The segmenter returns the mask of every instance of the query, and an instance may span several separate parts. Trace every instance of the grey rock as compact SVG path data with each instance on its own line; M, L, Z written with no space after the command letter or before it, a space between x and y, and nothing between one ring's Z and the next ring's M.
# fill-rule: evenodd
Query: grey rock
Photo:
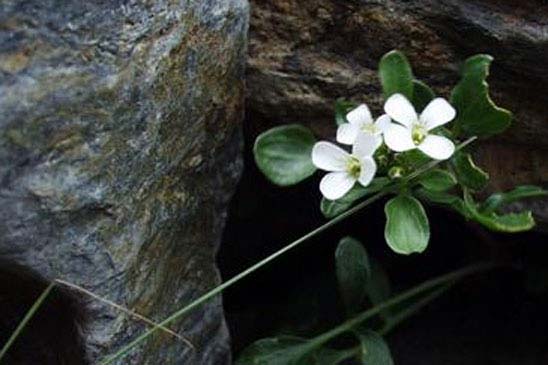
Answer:
M215 257L229 200L242 169L240 127L243 114L244 73L249 6L245 0L173 1L103 1L7 0L0 3L0 258L33 270L47 280L62 278L158 321L220 282ZM195 343L196 351L164 333L150 339L119 363L126 364L222 364L230 362L229 340L219 297L170 327ZM87 356L92 363L121 347L147 327L124 314L90 298L81 297L87 305L88 323L82 334Z
M408 56L417 77L431 85L438 94L446 97L459 78L459 66L468 56L479 53L489 53L495 57L489 81L496 103L515 112L514 125L506 133L488 143L479 142L480 162L492 175L492 190L505 190L517 184L548 184L548 149L546 143L548 136L548 105L545 100L548 86L548 3L540 1L521 1L518 5L508 1L418 0L411 1L397 0L368 1L364 0L321 0L305 2L290 0L252 0L248 70L247 112L251 137L274 125L299 122L309 126L321 137L334 137L333 106L336 98L341 97L369 104L376 113L381 112L382 102L376 66L383 54L393 49L400 49ZM548 199L531 206L540 222L548 227Z

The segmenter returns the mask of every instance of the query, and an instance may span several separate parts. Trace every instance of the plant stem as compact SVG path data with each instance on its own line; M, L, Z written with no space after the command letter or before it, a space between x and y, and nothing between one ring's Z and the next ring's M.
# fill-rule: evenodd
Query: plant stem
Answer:
M449 283L436 290L419 301L399 312L391 318L385 325L378 333L382 336L384 336L391 331L402 322L411 316L415 314L426 305L440 296L444 293L451 288L452 284Z
M426 305L437 298L451 288L452 284L446 284L446 285L438 289L414 304L398 313L390 319L390 322L386 323L386 325L377 332L379 335L384 336L392 330L403 321L413 315L421 309ZM345 351L345 359L351 357L356 356L361 353L362 349L361 345L359 345Z
M159 323L159 326L165 326L178 319L191 310L218 294L224 290L280 256L304 242L329 228L348 217L354 214L387 194L386 192L379 192L350 209L296 240L278 251L255 264L195 300L188 305L174 313L163 321ZM102 361L101 365L109 364L128 353L134 347L146 339L155 332L157 331L158 327L155 327L144 333L114 354Z
M493 264L475 264L426 281L421 284L398 295L368 310L325 333L312 339L311 342L311 348L318 347L343 333L351 330L358 325L374 316L384 310L390 307L408 299L422 292L443 284L458 280L469 275L492 269L497 266ZM411 308L411 311L404 313L402 320L407 315L411 315L413 311L419 310L417 308ZM424 301L430 297L425 298L417 303L423 302L422 305L426 304ZM431 296L437 293L436 290Z
M52 282L46 288L36 300L20 322L0 352L0 362L21 333L45 300L48 296L54 287L56 283Z
M416 170L410 174L402 178L406 181L410 181L415 178L419 176L423 173L429 170L442 162L446 161L444 160L433 160L421 166ZM469 138L461 143L455 148L455 152L459 151L467 146L476 140L477 140L477 136L474 136Z

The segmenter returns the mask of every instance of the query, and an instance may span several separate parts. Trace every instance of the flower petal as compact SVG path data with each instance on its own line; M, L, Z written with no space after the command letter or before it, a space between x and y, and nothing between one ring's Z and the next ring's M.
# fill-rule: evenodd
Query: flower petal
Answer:
M361 104L356 108L351 111L346 115L346 119L352 124L360 126L364 124L371 123L373 122L370 110L369 109L366 104Z
M356 179L351 177L348 173L344 172L331 172L323 177L320 183L320 190L324 197L330 200L336 200L341 198L354 186Z
M443 98L435 98L427 105L423 111L420 116L420 121L426 125L427 130L431 130L437 127L445 124L449 122L455 118L456 112L454 108Z
M398 124L392 123L387 129L384 133L384 140L386 145L392 150L396 152L401 152L417 148L413 142L411 134L411 130L405 127Z
M442 136L432 135L428 135L422 143L418 147L421 151L433 159L442 160L449 159L447 158L451 157L455 150L455 146L452 141L447 138Z
M358 179L359 183L364 186L368 186L376 174L377 166L373 158L371 157L366 157L361 160L361 168L360 175Z
M391 117L386 114L384 114L377 118L376 122L375 120L375 125L381 132L382 133L390 126L391 122Z
M383 139L381 135L376 135L375 138L375 146L374 150L376 151L382 144L383 143Z
M315 144L312 150L312 161L315 166L320 169L328 171L345 171L347 162L350 156L347 152L332 143L324 141L320 141Z
M378 142L379 136L375 136L368 134L363 133L359 133L359 134L354 143L352 147L352 154L360 159L367 156L372 156L375 151L379 145Z
M417 114L414 108L407 98L401 94L394 94L389 97L384 106L385 112L394 120L406 126L410 126L417 121Z
M346 144L350 145L353 144L360 131L360 127L357 125L348 123L344 123L339 126L337 130L337 134L336 139L339 143Z

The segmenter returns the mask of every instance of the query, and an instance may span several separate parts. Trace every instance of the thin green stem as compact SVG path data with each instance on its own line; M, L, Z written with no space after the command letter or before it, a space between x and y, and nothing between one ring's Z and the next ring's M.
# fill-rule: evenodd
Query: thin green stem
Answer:
M403 178L406 181L410 181L419 176L423 173L427 171L441 163L445 161L446 160L433 160L419 167L419 168ZM477 136L474 136L469 138L461 143L455 148L455 152L461 150L476 140L477 140Z
M253 265L195 300L188 305L174 313L163 321L159 323L159 326L165 326L177 320L190 311L220 293L224 290L280 256L327 229L364 208L393 190L393 187L388 186L385 190L374 195L353 207L312 231L289 244L273 254ZM107 365L127 354L131 349L141 343L158 330L157 326L144 333L112 355L108 357L99 364L103 365ZM407 181L411 180L426 171L444 161L437 160L426 164L413 173L404 178ZM475 140L477 137L472 137L460 144L456 149L461 149Z
M386 309L410 298L422 292L434 288L439 285L458 280L464 277L483 271L492 269L497 266L493 264L475 264L426 281L421 284L398 295L368 310L325 333L311 340L311 347L317 347L344 333L349 331L358 325Z
M0 363L7 352L15 341L25 328L28 323L33 317L52 290L55 286L55 282L51 282L36 300L28 311L24 317L19 323L17 327L13 332L8 340L5 344L0 352Z
M368 206L385 195L385 192L379 192L350 209L303 236L271 255L248 268L195 300L188 305L174 313L163 321L159 323L159 326L165 326L175 321L196 307L200 305L224 290L285 253L290 250L298 246L302 243L315 236L355 213ZM114 354L102 361L101 365L109 364L123 356L140 343L156 332L158 328L156 327L144 333Z
M384 336L394 329L398 325L406 319L415 314L426 305L433 301L444 293L451 288L452 284L447 284L444 286L436 290L411 306L401 311L391 318L390 322L386 323L386 325L378 331L377 331L379 335ZM355 356L361 353L362 349L360 345L354 347L349 349L344 353L345 359L350 357Z
M411 316L415 314L426 305L440 296L444 293L451 288L452 284L449 283L436 290L415 303L394 315L390 319L385 325L378 333L383 336L391 331L402 322Z

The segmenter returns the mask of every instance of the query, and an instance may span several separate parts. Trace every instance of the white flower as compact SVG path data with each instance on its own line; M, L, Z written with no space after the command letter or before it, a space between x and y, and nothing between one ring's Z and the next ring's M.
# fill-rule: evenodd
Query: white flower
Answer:
M382 137L381 135L390 124L390 117L385 114L381 116L374 122L373 121L371 113L367 105L361 103L361 105L349 112L346 117L349 123L345 123L339 126L337 132L337 142L344 144L353 144L359 134L362 133L369 135L375 136L376 144L378 148L382 143Z
M331 172L322 178L320 185L320 190L326 199L335 200L344 196L354 185L358 181L361 185L366 186L370 183L376 172L377 167L375 161L372 156L377 147L375 137L370 135L363 134L359 134L353 145L351 154L332 143L324 141L317 142L314 146L312 152L312 161L317 168Z
M384 134L384 139L387 146L392 150L397 152L401 152L417 148L427 155L434 159L441 160L447 159L454 153L455 147L452 141L445 137L432 134L429 133L431 130L447 123L454 119L456 115L455 109L443 98L436 98L430 102L419 116L412 105L405 96L398 94L393 94L386 102L384 108L385 112L394 120L400 124L393 123L388 127Z

